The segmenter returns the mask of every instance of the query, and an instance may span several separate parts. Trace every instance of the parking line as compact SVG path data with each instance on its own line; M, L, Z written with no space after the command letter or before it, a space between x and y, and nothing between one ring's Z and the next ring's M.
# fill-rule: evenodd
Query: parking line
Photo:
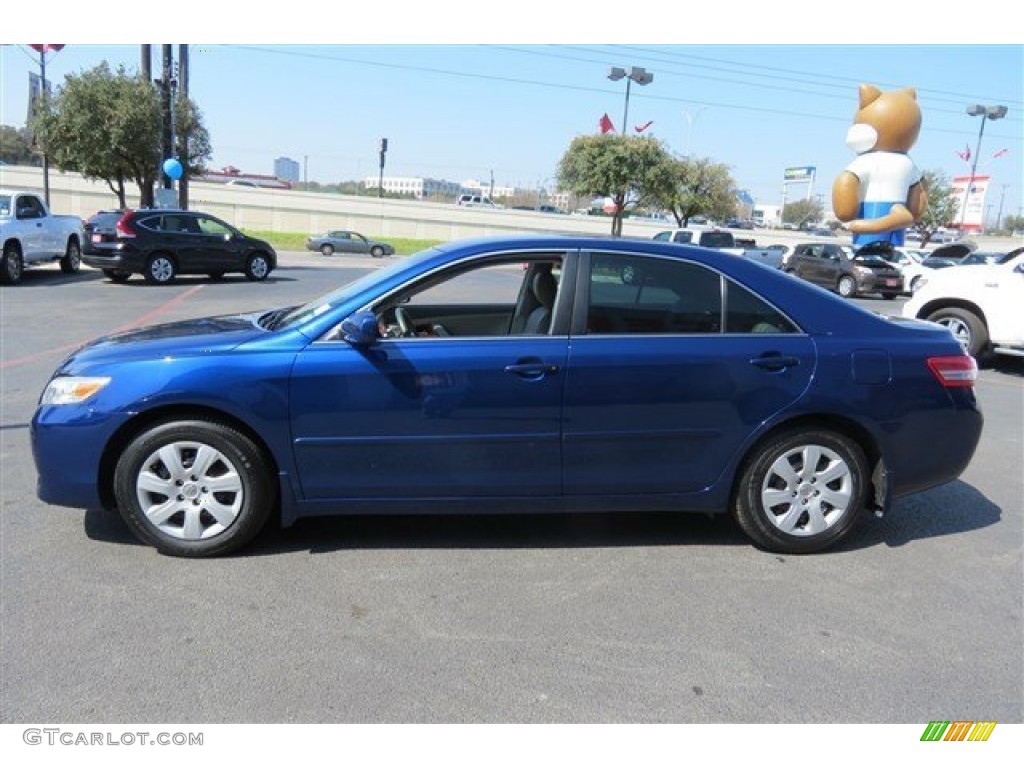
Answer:
M121 332L131 330L147 324L154 318L167 311L185 300L205 286L197 285L192 287L131 322L114 329L111 333ZM84 345L88 340L70 344L36 353L32 355L8 361L0 361L0 370L38 361L49 356L74 350Z

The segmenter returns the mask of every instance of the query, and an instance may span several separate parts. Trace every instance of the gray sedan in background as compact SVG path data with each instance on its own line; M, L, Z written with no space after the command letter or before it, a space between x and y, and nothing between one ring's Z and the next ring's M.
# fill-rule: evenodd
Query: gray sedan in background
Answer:
M368 253L375 258L394 255L395 251L393 246L383 242L372 240L354 231L333 230L320 235L307 238L306 247L310 250L319 250L324 256L329 256L336 252L364 254Z

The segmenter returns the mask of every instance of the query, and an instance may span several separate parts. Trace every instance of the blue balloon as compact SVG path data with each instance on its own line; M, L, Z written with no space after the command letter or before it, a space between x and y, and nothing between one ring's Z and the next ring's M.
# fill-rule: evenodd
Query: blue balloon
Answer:
M171 158L164 161L162 168L166 176L172 180L177 180L181 178L183 174L183 166L176 158Z

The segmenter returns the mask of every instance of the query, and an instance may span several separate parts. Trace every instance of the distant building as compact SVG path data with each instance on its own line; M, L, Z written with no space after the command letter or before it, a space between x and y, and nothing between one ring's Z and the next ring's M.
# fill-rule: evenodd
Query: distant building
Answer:
M366 189L377 189L379 185L388 193L397 194L410 194L419 200L440 197L455 199L462 191L462 187L457 183L436 179L420 177L385 177L381 180L376 177L365 177L364 182Z
M468 180L461 183L462 190L460 194L464 193L469 194L485 194L492 199L507 198L513 197L517 191L514 187L493 186L493 190L490 184L485 184L476 180Z
M290 158L284 157L279 157L274 162L274 176L279 179L289 182L296 185L300 180L300 164L296 161Z

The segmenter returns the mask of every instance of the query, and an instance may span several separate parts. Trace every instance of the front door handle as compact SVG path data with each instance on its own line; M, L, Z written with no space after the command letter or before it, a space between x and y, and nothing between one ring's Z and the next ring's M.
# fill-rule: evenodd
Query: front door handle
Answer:
M760 357L754 358L749 361L752 365L772 371L778 371L797 366L800 364L800 358L793 356L788 356L777 354L767 354Z

